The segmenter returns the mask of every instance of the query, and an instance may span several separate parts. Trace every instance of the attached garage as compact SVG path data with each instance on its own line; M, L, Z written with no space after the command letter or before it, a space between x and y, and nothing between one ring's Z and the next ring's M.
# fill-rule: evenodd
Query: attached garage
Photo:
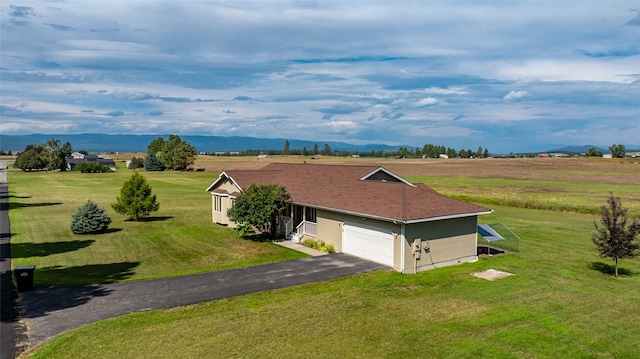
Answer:
M227 208L233 206L233 199L253 184L274 184L285 187L290 194L291 211L281 217L280 229L282 238L317 238L334 246L335 250L388 266L402 273L412 273L437 267L473 261L477 259L477 219L479 215L491 213L491 210L444 196L423 184L414 184L381 167L361 165L339 165L272 163L259 170L239 170L225 171L206 189L213 195L212 218L214 222L233 226L227 215Z
M392 267L394 266L394 237L392 232L388 230L351 223L345 223L343 227L342 252L366 259Z

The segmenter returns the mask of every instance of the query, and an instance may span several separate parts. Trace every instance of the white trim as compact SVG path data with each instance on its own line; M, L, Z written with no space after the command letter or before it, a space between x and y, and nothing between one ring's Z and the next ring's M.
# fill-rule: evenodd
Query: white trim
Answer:
M450 219L470 217L475 216L493 213L493 210L478 212L473 212L449 215L424 218L419 219L407 220L396 219L385 217L378 216L374 216L369 214L349 211L337 209L329 207L315 206L300 204L296 202L291 202L294 204L304 206L314 207L314 208L328 211L338 213L346 214L359 217L370 219L379 220L387 222L397 222L405 224L411 224L434 221Z
M410 224L435 221L451 219L460 218L489 214L493 213L493 209L488 211L476 212L469 213L457 214L442 216L420 219L404 221L405 222L403 223Z
M359 179L362 180L366 180L370 177L376 173L381 171L398 180L412 187L417 187L416 185L408 181L397 175L382 167L378 167L377 169Z
M244 191L235 180L224 171L219 175L219 177L205 190L208 192L212 191L219 183L223 177L231 181L234 186L239 189L239 190L242 194Z

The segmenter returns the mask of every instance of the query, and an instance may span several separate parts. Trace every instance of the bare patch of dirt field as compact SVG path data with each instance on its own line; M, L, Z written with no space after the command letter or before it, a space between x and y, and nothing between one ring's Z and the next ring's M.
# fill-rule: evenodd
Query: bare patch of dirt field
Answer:
M588 182L614 184L640 185L640 159L574 158L545 158L487 159L401 159L322 157L314 159L295 156L275 156L259 159L255 157L222 157L200 156L193 167L206 169L207 171L220 172L224 170L251 169L258 169L272 162L308 163L366 165L377 165L382 166L402 176L462 177L479 178L497 178L527 180L538 180Z

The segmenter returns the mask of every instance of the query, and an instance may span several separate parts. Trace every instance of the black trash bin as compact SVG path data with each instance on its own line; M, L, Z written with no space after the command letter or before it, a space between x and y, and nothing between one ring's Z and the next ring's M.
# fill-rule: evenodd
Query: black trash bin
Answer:
M14 273L16 281L17 289L19 292L23 292L32 290L34 286L34 277L35 265L28 266L18 266L14 268Z

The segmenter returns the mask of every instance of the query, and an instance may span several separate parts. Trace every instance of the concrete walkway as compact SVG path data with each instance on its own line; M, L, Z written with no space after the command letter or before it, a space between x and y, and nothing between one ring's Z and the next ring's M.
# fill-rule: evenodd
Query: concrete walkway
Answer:
M182 306L242 295L354 275L389 268L382 265L344 254L329 254L309 258L249 267L185 276L133 282L90 286L58 287L53 286L37 287L31 292L20 293L26 315L29 338L29 347L33 347L63 332L88 324L109 318L129 313Z

